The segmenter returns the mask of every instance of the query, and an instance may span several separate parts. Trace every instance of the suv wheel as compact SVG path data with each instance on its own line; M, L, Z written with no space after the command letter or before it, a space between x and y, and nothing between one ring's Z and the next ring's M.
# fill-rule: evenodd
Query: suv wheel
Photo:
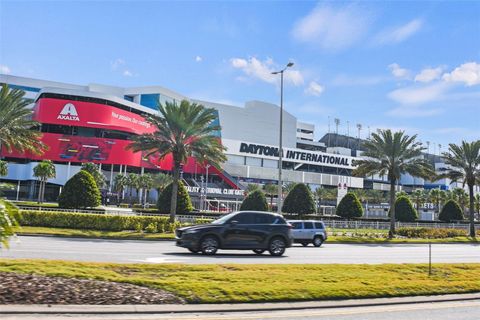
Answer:
M320 247L323 243L323 238L321 236L317 236L315 237L314 237L313 241L313 245L316 247Z
M218 241L215 237L211 236L207 236L201 241L200 246L202 253L206 255L214 255L217 251L219 246L219 242Z
M263 249L253 249L253 252L259 255L264 253L266 251Z
M284 254L286 247L286 241L281 238L277 237L277 238L272 239L269 246L269 251L272 256L281 256Z

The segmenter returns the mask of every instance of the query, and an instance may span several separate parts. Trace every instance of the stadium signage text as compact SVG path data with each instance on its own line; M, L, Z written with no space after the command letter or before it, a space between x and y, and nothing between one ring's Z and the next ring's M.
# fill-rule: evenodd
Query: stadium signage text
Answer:
M231 189L211 188L206 188L207 194L211 194L235 195L242 196L244 195L244 190L236 189ZM186 186L187 191L190 193L203 193L205 192L205 188L197 187Z
M316 152L311 152L291 150L284 150L284 159L299 160L306 162L311 162L316 163L343 166L353 166L353 161L347 157L329 154L324 154ZM250 154L277 157L279 156L279 151L278 147L273 147L241 142L239 153L246 153Z
M59 114L57 118L57 119L62 120L76 121L80 121L77 111L75 107L72 103L67 103L63 108Z

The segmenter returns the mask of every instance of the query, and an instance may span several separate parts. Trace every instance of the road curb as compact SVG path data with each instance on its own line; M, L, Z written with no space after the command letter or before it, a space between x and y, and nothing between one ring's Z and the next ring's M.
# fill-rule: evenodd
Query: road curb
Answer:
M208 313L231 312L274 311L337 308L382 306L391 305L397 305L417 303L430 303L464 301L480 300L480 293L470 293L466 294L458 294L427 296L400 297L388 298L360 299L298 302L256 303L224 304L188 304L184 305L176 304L152 305L0 305L0 314L154 314L177 313Z

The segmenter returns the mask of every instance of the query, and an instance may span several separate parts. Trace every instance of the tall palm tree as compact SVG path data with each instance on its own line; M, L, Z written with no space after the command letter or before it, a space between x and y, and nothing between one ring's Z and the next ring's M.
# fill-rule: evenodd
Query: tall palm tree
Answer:
M48 160L43 160L37 164L33 169L33 176L38 178L40 182L38 197L38 203L43 203L46 183L50 178L54 178L56 177L56 173L55 166L52 161Z
M5 161L0 160L0 177L8 175L8 163Z
M365 150L362 155L362 159L356 161L357 168L354 169L354 175L363 177L378 174L382 176L386 175L390 183L390 214L391 218L390 223L389 237L393 237L395 233L395 185L400 178L401 174L407 173L413 176L426 178L431 176L435 173L429 162L422 158L422 151L426 149L416 139L418 135L408 136L403 131L393 132L388 129L386 130L379 130L375 133L372 133L371 138L364 142L363 147Z
M462 141L461 145L449 144L449 152L442 153L447 165L452 168L440 177L449 177L452 181L461 182L467 185L469 190L469 209L470 231L470 235L473 239L476 235L475 233L474 214L474 188L475 184L479 183L480 177L480 141L476 141L470 142Z
M314 195L317 200L317 213L319 208L320 210L321 208L321 204L322 200L330 200L335 198L335 194L334 196L333 191L335 189L329 189L321 187L320 187L316 189L315 188Z
M459 205L462 210L463 213L465 213L466 205L468 201L468 195L464 189L462 188L454 188L452 191L452 196L454 199Z
M180 177L180 169L190 156L197 158L205 159L209 164L220 168L220 164L226 161L226 157L224 153L226 149L221 143L216 133L220 130L220 126L214 124L217 118L217 113L214 109L206 108L202 105L190 102L186 100L182 100L179 105L175 102L171 103L167 102L164 104L159 103L158 108L160 115L147 115L146 120L153 125L156 130L154 133L135 136L132 143L127 147L135 152L144 151L146 156L157 154L162 158L171 154L173 159L173 173L172 192L170 214L170 221L174 222L176 217L177 197L178 188Z
M158 173L154 175L153 176L153 184L152 188L156 188L157 194L159 197L161 193L171 182L172 184L173 179L171 175L163 173Z
M99 165L95 164L96 163L86 162L88 163L83 163L80 170L84 170L90 173L94 179L99 189L103 188L106 184L106 178L102 171L100 169Z
M41 132L34 129L40 125L37 122L32 120L32 110L28 107L29 102L24 99L25 92L21 90L15 89L10 90L5 83L0 88L0 155L3 146L8 153L14 150L21 152L29 151L38 154L42 154L48 147L40 141Z
M117 202L120 203L122 199L123 201L124 195L124 191L125 189L128 185L128 179L126 175L122 174L117 174L114 179L114 189L117 194Z
M266 194L270 196L270 207L273 212L273 197L278 194L278 186L274 184L265 184L263 188Z

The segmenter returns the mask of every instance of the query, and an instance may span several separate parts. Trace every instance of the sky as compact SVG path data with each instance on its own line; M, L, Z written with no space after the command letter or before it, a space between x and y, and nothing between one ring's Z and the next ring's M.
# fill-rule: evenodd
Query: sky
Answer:
M156 85L168 88L191 98L243 106L246 101L257 100L278 104L280 99L279 77L271 74L291 61L295 65L285 72L284 108L300 120L316 124L316 139L328 131L335 131L334 118L340 119L339 133L358 136L357 124L361 124L360 137L365 138L369 132L381 128L404 130L409 134L417 134L422 142L429 143L431 152L445 151L448 143L480 139L480 1L363 1L351 2L329 1L171 1L0 1L0 73L78 84L99 83L126 87Z

